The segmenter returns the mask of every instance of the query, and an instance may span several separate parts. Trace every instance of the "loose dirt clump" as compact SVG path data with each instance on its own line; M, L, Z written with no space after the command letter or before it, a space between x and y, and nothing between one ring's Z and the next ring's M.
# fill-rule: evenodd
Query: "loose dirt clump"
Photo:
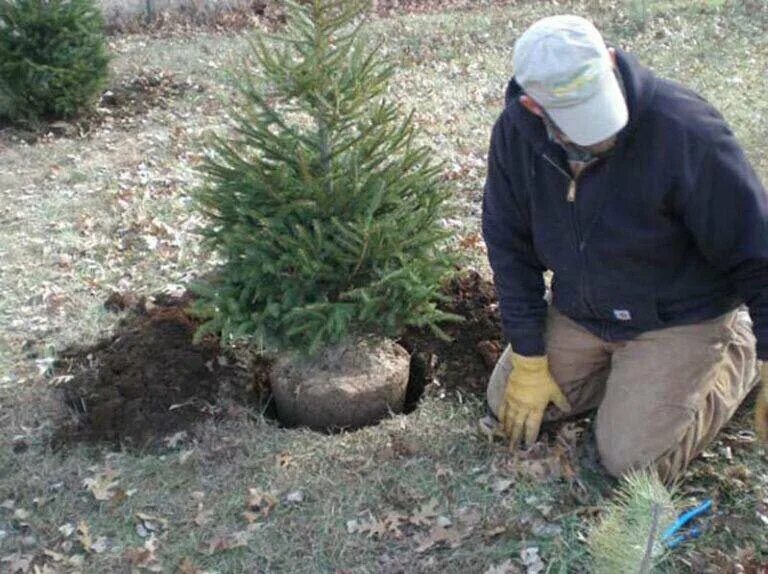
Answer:
M58 375L70 380L62 385L61 392L73 416L56 435L55 443L60 444L83 441L106 443L137 448L150 448L161 446L163 440L174 433L190 429L195 422L220 414L216 403L223 385L239 387L242 400L249 389L244 373L225 359L217 340L211 337L193 345L193 336L198 325L176 301L177 305L156 307L129 317L115 336L90 348L65 352L59 363Z
M468 271L459 275L450 282L445 291L447 301L439 306L443 310L464 317L464 322L447 324L442 328L451 338L450 342L442 340L427 329L409 329L399 342L412 354L412 383L416 377L428 382L435 380L447 391L459 391L466 394L484 395L489 377L502 350L501 322L495 289L492 283L484 279L476 271ZM412 410L420 390L412 384L406 402Z
M156 107L167 108L178 98L182 97L188 92L201 92L205 90L201 85L192 83L188 79L180 80L171 71L159 69L149 69L142 72L137 75L123 78L121 82L106 91L102 94L97 112L102 116L108 115L120 119L129 118L147 113L151 109Z

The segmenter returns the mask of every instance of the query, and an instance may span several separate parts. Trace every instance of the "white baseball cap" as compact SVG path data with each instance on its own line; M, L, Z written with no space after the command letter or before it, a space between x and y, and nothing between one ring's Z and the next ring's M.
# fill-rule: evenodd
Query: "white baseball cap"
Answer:
M602 37L593 24L582 17L570 15L560 15L542 19L530 26L515 43L513 59L515 78L525 93L540 105L568 138L578 145L587 146L606 140L620 131L628 123L628 107L613 68L613 61Z

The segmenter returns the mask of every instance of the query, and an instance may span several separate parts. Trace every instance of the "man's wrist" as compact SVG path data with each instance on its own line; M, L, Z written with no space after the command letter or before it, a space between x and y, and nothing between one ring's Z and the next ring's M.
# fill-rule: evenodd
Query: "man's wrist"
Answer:
M548 361L546 355L527 356L518 354L513 351L511 358L513 369L517 371L530 372L539 371L548 367Z
M524 335L508 337L506 338L514 353L523 356L532 357L546 355L546 350L543 335L531 335L529 332Z

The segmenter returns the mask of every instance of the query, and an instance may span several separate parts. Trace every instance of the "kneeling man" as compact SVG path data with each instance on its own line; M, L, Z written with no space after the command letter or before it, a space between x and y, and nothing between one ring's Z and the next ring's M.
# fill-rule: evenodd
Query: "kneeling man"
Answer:
M499 297L505 339L509 343L492 376L488 390L488 405L513 443L535 441L542 421L596 409L596 438L603 466L614 476L635 468L656 467L665 480L672 480L709 443L758 380L758 359L768 359L768 196L722 116L699 95L675 82L660 78L622 50L608 48L593 24L577 16L555 16L538 21L519 38L514 48L514 75L507 89L505 109L493 127L483 205L483 231ZM757 431L764 436L768 424L768 392L758 398ZM551 297L545 297L544 272L552 271Z

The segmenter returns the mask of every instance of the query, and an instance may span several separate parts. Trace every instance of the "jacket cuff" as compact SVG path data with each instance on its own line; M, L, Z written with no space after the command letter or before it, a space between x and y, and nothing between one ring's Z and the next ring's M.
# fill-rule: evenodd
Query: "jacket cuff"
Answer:
M511 346L514 353L524 356L542 356L546 354L546 349L543 334L532 335L531 333L522 333L520 334L512 334L507 336L507 341ZM766 352L768 356L768 347L766 347Z

